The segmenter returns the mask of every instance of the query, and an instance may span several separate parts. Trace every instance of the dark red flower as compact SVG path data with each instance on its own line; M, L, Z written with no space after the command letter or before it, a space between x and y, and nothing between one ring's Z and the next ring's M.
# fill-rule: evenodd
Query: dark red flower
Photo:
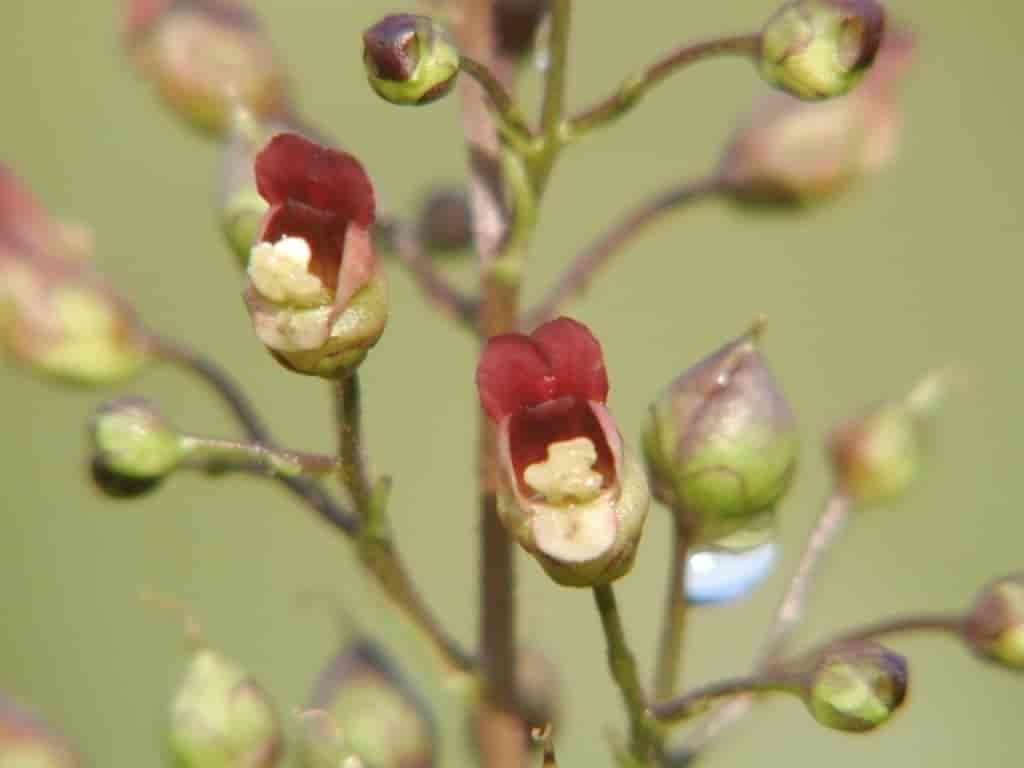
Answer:
M351 155L319 145L297 134L283 133L275 136L255 159L254 168L258 192L271 206L264 220L259 241L273 243L284 237L300 237L307 242L312 253L309 271L320 279L331 292L337 291L349 227L367 232L374 221L375 201L372 185L360 163Z
M582 436L590 439L599 454L596 468L609 483L614 480L616 463L607 435L607 412L603 407L609 388L600 344L585 326L571 319L563 317L540 326L531 334L505 334L493 337L488 341L477 369L476 380L482 407L492 421L508 430L508 443L516 478L521 481L526 466L546 459L549 444ZM595 411L592 402L602 407Z

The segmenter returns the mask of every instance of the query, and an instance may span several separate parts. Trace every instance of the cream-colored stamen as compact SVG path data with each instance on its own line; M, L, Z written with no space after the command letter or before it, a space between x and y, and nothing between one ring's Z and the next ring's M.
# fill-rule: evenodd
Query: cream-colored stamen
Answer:
M548 447L548 457L546 461L536 463L527 467L524 473L524 480L529 487L540 494L551 504L559 505L569 502L585 502L593 500L602 492L603 476L593 468L598 458L596 449L592 441L584 437L578 437L570 440L552 443Z
M252 248L247 274L256 290L267 299L276 303L289 304L302 307L314 307L330 304L332 299L322 281L315 275L309 273L309 266L312 256L309 244L304 239L296 237L284 237L276 243L261 242Z

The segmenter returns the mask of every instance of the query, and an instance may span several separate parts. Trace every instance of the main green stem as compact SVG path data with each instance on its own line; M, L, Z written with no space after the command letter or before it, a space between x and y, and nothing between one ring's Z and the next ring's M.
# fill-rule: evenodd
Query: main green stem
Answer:
M619 688L630 721L630 733L629 750L632 757L642 765L650 765L657 740L656 732L647 709L646 698L640 681L636 662L626 638L614 591L611 585L593 587L593 594L606 639L608 664L613 678Z
M365 459L363 443L361 391L358 371L352 371L335 385L336 422L338 429L338 442L341 464L340 468L342 483L352 498L352 502L364 525L372 509L373 485Z

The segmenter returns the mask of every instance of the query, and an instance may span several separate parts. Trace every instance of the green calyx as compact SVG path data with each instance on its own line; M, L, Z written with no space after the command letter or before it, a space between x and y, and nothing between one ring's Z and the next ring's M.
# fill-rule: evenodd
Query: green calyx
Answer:
M105 469L119 476L138 479L151 479L163 477L173 471L185 454L181 435L164 421L161 415L145 402L137 399L126 399L109 404L98 411L93 422L92 433L93 445L98 459Z
M169 729L169 746L177 765L183 768L264 768L274 764L280 751L281 737L277 716L267 696L239 665L209 649L199 649L192 658L184 680L172 704Z
M819 100L842 95L855 86L873 60L881 41L882 10L873 1L861 0L842 2L835 0L797 0L782 7L766 24L762 33L760 68L764 80L799 98L807 100Z

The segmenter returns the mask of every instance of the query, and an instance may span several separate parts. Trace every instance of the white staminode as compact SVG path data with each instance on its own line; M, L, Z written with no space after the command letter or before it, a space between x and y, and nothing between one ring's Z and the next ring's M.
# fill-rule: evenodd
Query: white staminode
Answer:
M302 238L285 236L276 243L260 242L252 248L248 268L248 274L257 292L272 302L305 307L316 307L331 303L332 299L322 281L308 271L312 254L308 243Z
M540 494L551 504L559 505L569 502L585 502L593 500L602 492L603 476L593 468L598 458L596 449L592 441L585 437L578 437L565 441L551 443L548 447L548 456L546 460L528 466L524 473L524 480L529 487Z

